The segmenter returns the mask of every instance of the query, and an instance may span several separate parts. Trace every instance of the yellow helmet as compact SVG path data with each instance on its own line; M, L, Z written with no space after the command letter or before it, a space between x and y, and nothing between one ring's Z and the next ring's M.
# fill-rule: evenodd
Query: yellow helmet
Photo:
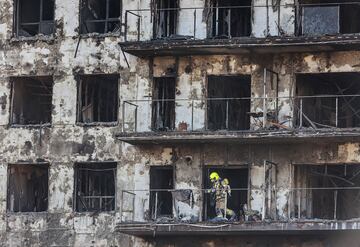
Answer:
M218 173L216 172L212 172L209 177L211 181L212 180L219 180L219 178L220 178Z

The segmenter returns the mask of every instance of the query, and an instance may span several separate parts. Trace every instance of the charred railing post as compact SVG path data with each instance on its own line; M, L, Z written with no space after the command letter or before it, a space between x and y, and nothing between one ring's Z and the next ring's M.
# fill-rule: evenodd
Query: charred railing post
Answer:
M137 21L137 41L140 41L140 36L141 32L140 29L141 25L141 21L140 16L138 16Z
M194 19L193 34L193 38L196 39L196 28L197 14L197 9L195 9L194 12Z
M298 202L298 213L297 211L298 215L298 219L301 219L301 196L302 192L300 188L297 192Z
M336 221L337 217L337 202L338 194L338 190L335 190L334 193L334 218Z
M267 70L268 69L264 68L264 72L263 85L263 127L265 130L266 126L267 118L266 101L266 84L267 74Z
M134 131L137 132L137 121L138 117L137 116L138 112L138 108L139 106L135 104L130 102L131 101L123 101L122 110L122 131L125 132L125 122L126 106L127 104L135 107L134 114Z
M336 112L335 116L336 114L335 119L335 126L338 127L338 118L339 120L338 116L338 112L339 114L338 109L338 97L336 97L336 110L335 108Z
M303 126L303 98L300 98L300 115L299 113L300 120L299 127L302 128Z
M232 38L231 31L231 10L232 10L230 7L228 10L227 8L228 20L228 37L231 38Z
M264 171L263 176L264 180L263 189L262 208L262 221L266 220L265 219L266 209L266 160L264 160L263 163L263 167Z
M191 108L192 106L191 113L191 129L193 132L194 128L194 100L192 100Z
M229 128L229 100L226 100L226 130L230 129Z
M156 191L155 194L155 204L154 211L155 209L154 216L155 221L157 219L158 207L158 191Z
M125 42L127 42L127 38L128 26L128 11L129 10L125 11L125 24L124 22L125 27L124 34L124 38Z
M124 100L122 107L122 132L125 132L125 102Z

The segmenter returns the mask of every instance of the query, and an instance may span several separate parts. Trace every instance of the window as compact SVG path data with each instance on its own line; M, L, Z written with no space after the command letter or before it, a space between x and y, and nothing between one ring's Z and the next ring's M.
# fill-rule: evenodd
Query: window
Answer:
M156 8L154 18L155 18L154 25L154 38L162 38L171 37L171 36L176 34L177 23L178 5L178 0L156 0Z
M227 200L227 208L233 210L236 215L236 219L244 218L244 215L239 212L243 212L244 206L247 202L248 188L248 167L235 167L230 168L215 167L209 168L204 169L204 180L205 189L209 189L213 187L209 178L212 172L217 172L222 180L228 179L231 190L231 196ZM211 220L217 216L215 209L214 194L210 193L205 193L204 204L204 214L205 220Z
M51 77L45 76L40 77L17 77L11 78L12 88L12 100L11 123L14 125L18 124L21 125L34 125L50 123L51 122L52 104L52 97L53 81Z
M208 105L207 124L209 130L246 130L250 128L250 118L249 114L250 110L251 84L251 80L250 76L208 76Z
M211 9L212 18L210 19L211 25L210 36L213 38L226 38L237 37L250 36L251 32L251 15L252 7L251 0L240 1L236 0L215 0L213 6L216 7Z
M296 126L305 127L325 128L336 127L343 128L360 127L360 115L357 109L360 102L360 97L356 96L360 93L360 73L320 73L316 74L298 74L296 77L296 95L300 97L295 101L295 109L297 117Z
M294 184L295 188L306 188L304 189L295 189L292 195L293 200L292 205L294 205L293 214L296 218L315 219L329 219L346 220L360 217L360 202L359 198L360 172L360 164L330 164L328 165L296 165L294 171Z
M173 214L173 201L171 191L166 190L172 190L174 185L173 180L173 167L169 166L153 166L150 170L150 206L151 218L154 220L158 219L161 217L168 217L172 218Z
M115 210L115 185L116 171L117 163L85 163L81 164L75 164L75 210L78 212L101 211L111 211Z
M38 34L51 35L54 31L54 18L55 0L16 0L16 34L19 36L30 37Z
M118 112L118 85L119 75L85 75L80 76L78 86L78 121L82 123L107 122L117 122Z
M48 206L48 165L44 164L10 164L9 169L7 207L8 211L13 212L37 212L46 211Z
M92 33L120 33L121 29L120 28L121 4L121 0L81 0L81 34Z
M301 11L299 15L301 19L299 27L302 35L322 35L337 34L360 33L360 22L357 21L360 14L360 0L350 1L347 3L341 3L341 1L335 0L300 0Z
M154 130L162 131L173 130L175 127L175 91L176 81L175 77L159 77L154 79L153 103L152 108L152 124Z

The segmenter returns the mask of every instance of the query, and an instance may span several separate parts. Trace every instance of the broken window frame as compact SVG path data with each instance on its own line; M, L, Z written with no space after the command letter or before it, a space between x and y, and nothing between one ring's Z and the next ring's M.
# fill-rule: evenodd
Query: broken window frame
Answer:
M94 212L112 212L116 211L117 207L117 197L116 199L117 191L117 162L79 162L74 164L74 192L73 196L74 198L73 203L73 207L74 211L79 213ZM86 187L88 187L89 193L91 188L89 183L86 184L89 180L90 176L94 177L102 175L98 174L90 174L89 176L89 171L95 173L106 172L113 171L113 189L109 189L114 191L113 195L78 195L82 192L81 187L82 183L81 178L85 177L86 181L85 182ZM93 203L98 200L99 202L99 208L88 209L86 204L83 199L87 199L92 200L92 204ZM105 209L104 211L102 208L103 204L103 200L111 200L110 210ZM84 209L81 210L77 200L81 200L83 205ZM100 191L106 193L101 189L101 183L98 187ZM81 174L81 170L87 172L87 174ZM102 168L93 167L91 166L97 166Z
M326 163L322 164L310 163L293 163L290 168L291 172L291 193L289 197L289 203L288 208L289 214L289 218L295 218L298 220L346 220L358 219L360 215L360 210L357 211L358 215L351 217L342 218L350 208L344 206L345 199L344 198L344 193L356 192L358 198L359 194L359 187L356 182L350 184L351 180L359 176L360 172L360 163ZM341 168L339 167L344 166L344 178L337 174L328 173L328 170ZM351 170L350 168L357 168L350 179L345 178ZM325 197L333 202L330 206L327 202L323 206ZM320 168L324 170L324 174L322 174L317 171L314 172L315 168ZM320 185L316 184L319 180L323 184L327 183L332 185ZM336 181L347 185L338 186L335 182ZM353 208L359 208L360 202L357 197L358 206ZM320 211L322 215L317 215ZM333 193L332 197L328 196ZM318 179L313 180L314 177ZM351 198L355 199L352 195ZM312 184L315 182L315 186Z
M296 128L311 128L315 129L336 128L342 129L351 128L351 129L360 128L360 116L356 110L356 106L360 98L360 87L357 88L357 82L360 82L360 72L320 72L318 73L296 73L295 76L296 80L294 93L295 95L293 103L293 126ZM312 94L304 93L306 89L312 89ZM322 91L317 92L320 87ZM311 88L307 86L311 84Z
M79 13L80 21L80 33L81 35L85 35L91 33L106 34L110 34L121 33L122 17L122 0L116 0L121 2L120 3L119 17L115 18L116 17L109 17L110 5L110 1L112 0L106 0L106 15L105 19L103 19L85 20L84 14L84 10L86 6L86 4L88 0L80 0L80 9ZM104 32L89 32L88 28L87 27L87 23L104 23ZM109 32L108 27L108 23L118 22L119 29L118 31L112 30L114 31Z
M174 166L166 165L162 166L151 166L150 169L149 175L150 179L149 188L150 188L149 203L150 217L152 220L156 220L160 217L169 217L174 216L174 211L173 213L174 207L174 200L173 196L170 191L165 191L167 190L171 190L175 188L175 170ZM151 188L154 186L152 181L156 178L153 177L157 174L153 174L159 171L165 171L170 172L172 173L172 177L170 178L171 184L170 188ZM171 215L162 214L161 211L161 206L158 202L158 201L159 196L161 198L165 198L169 199L170 196L171 198L171 207L167 210L171 211ZM156 180L159 181L159 179Z
M168 38L172 36L177 34L178 23L179 9L179 0L171 0L169 1L165 0L155 0L155 6L153 18L154 19L153 28L153 39L157 39ZM176 7L172 8L166 7L164 8L163 6L166 2L170 4L170 1L176 1L175 2L174 5ZM163 16L165 20L161 20L161 16Z
M172 76L165 76L161 77L153 77L153 89L152 93L153 97L152 106L152 116L151 125L153 131L172 131L175 129L176 107L175 101L176 99L176 87L177 81L176 77ZM165 81L170 80L174 87L172 93L174 98L165 97L166 89L165 87L162 87L164 92L163 93L163 97L158 97L159 91L160 91L158 86L161 84L171 83ZM167 113L171 113L169 117Z
M50 196L49 189L49 184L50 164L47 162L40 162L36 163L10 163L8 164L7 175L7 186L6 207L6 211L9 213L19 214L26 213L39 213L46 212L48 211L49 203L49 194ZM46 170L46 176L47 178L45 184L46 182L46 208L42 210L33 211L29 210L23 210L25 211L20 210L16 211L11 210L11 200L10 202L11 193L10 188L11 190L11 182L12 184L11 177L12 179L11 172L11 168L14 166L24 166L31 167L37 169ZM17 180L15 175L13 180Z
M77 76L77 125L85 125L89 126L96 125L102 125L107 126L105 125L113 126L118 124L119 120L119 107L120 103L119 92L119 86L120 74L83 74ZM115 87L114 93L117 94L113 96L114 100L112 111L114 121L99 121L101 113L100 106L101 108L101 101L98 101L97 112L98 121L94 121L87 122L83 120L82 114L84 110L81 108L85 107L89 107L89 105L83 106L82 100L83 102L82 91L84 86L86 87L85 91L89 86L85 84L97 84L101 88L106 88L105 83L115 83L116 79L116 86L110 85ZM102 99L101 94L100 96L102 90L98 90L98 99ZM111 103L106 103L107 107L106 107L108 111L111 107ZM95 97L94 94L96 92L92 89L92 97ZM110 89L107 92L107 98L109 98ZM107 114L110 119L111 112ZM92 103L94 100L92 98Z
M39 0L40 2L40 12L39 21L37 22L22 22L20 17L21 7L20 0L15 0L15 5L14 3L15 8L14 21L14 33L16 37L22 37L19 33L19 32L21 25L38 25L38 30L37 34L28 36L33 37L40 34L49 36L55 33L55 13L56 5L55 0L54 0L53 15L53 20L42 20L43 16L43 9L44 1L47 1L45 0ZM52 25L52 32L48 34L42 33L41 32L41 25L45 23L49 23L48 24Z
M233 38L250 37L252 32L252 22L251 22L253 14L252 4L252 0L250 0L250 4L244 4L240 5L236 2L235 6L231 3L227 5L221 4L221 0L212 0L210 3L210 7L208 11L210 11L210 15L208 19L207 36L212 39L221 38L229 39ZM248 17L246 23L242 23L239 19L234 23L244 25L237 29L238 34L234 35L234 28L232 27L233 23L231 23L232 19L232 14L237 11L239 16L236 18L240 18L244 15L243 17ZM250 11L249 16L246 15L245 11ZM227 28L224 28L228 22L231 25L227 25ZM221 34L220 31L221 29L223 29ZM221 24L223 28L220 27Z
M205 119L205 126L206 130L215 131L221 131L225 130L228 131L232 130L236 131L241 130L249 130L251 126L251 120L250 115L245 113L245 121L237 126L242 128L234 128L231 126L233 121L229 120L231 116L234 111L232 105L240 104L245 108L248 104L248 112L252 111L251 110L251 92L252 76L248 74L235 74L233 75L208 75L206 79L206 85L207 89L206 94L207 95ZM225 84L220 78L237 78L242 81L249 80L249 95L245 97L238 97L241 99L230 97L211 97L209 87L210 83L209 80L215 80L217 77L220 85ZM211 117L211 111L212 113L211 107L221 106L224 102L225 106L225 120L221 123L216 122L213 128L210 123ZM220 127L219 129L217 126L218 124Z
M52 108L53 90L54 82L52 77L50 76L21 76L17 77L10 77L11 89L11 101L9 119L9 123L11 127L24 126L32 127L51 126L52 120ZM51 82L51 89L46 86L40 81L41 84L46 87L46 90L51 90L50 95L51 101L50 105L51 107L49 117L49 121L37 123L29 123L31 124L25 123L20 123L14 122L15 98L15 93L16 95L15 88L15 83L27 83L25 82L15 82L18 80L22 80L20 79L27 80L34 80L36 81L39 77L43 78L48 77Z

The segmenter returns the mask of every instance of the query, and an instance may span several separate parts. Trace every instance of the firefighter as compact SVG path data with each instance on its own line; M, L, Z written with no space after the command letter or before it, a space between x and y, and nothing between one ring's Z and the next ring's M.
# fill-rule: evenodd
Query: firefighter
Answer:
M225 179L222 180L217 172L212 172L210 175L210 180L212 184L211 192L214 194L213 200L215 200L215 208L216 214L218 218L227 218L228 215L232 221L235 220L236 215L234 211L230 209L227 208L227 205L228 199L231 195L231 189L229 184L229 180L225 178Z

